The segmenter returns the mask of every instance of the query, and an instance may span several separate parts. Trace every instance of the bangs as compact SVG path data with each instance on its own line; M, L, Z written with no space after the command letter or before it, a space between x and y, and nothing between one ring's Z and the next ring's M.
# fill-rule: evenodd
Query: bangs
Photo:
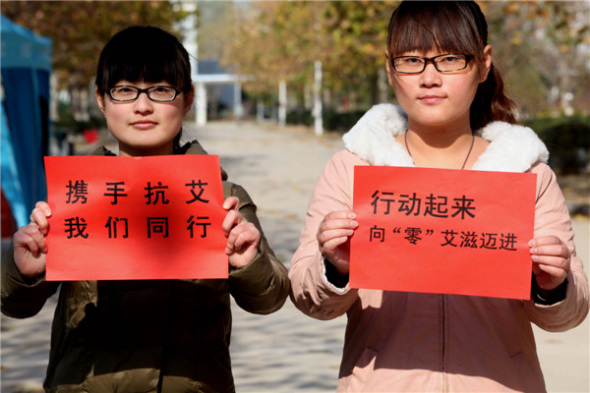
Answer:
M479 18L472 8L473 6L478 7L474 2L450 2L442 1L438 2L404 1L394 12L390 21L388 37L388 49L391 56L399 56L405 52L412 51L426 52L432 49L442 52L449 52L469 54L474 55L478 60L482 58L484 48L487 43L487 25L484 30L478 28Z
M172 59L165 53L156 51L156 56L152 50L137 50L138 48L134 48L136 50L130 49L123 53L113 56L113 60L106 74L106 81L107 89L113 87L119 80L126 80L132 82L144 81L152 83L159 82L164 80L180 90L184 88L183 72L177 68Z

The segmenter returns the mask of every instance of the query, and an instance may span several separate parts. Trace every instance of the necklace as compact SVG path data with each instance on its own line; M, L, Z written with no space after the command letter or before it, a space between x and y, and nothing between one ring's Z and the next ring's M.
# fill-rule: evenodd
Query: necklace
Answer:
M475 137L473 132L472 134L472 139L470 147L464 161L462 166L461 169L462 170L464 169L470 155L472 151L474 144ZM413 160L413 158L407 142L407 131L404 135L404 139L405 147L408 153Z

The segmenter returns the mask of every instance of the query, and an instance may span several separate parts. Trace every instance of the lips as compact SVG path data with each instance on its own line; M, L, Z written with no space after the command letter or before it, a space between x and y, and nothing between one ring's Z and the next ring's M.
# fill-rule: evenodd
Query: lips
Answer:
M419 97L420 100L425 103L430 104L438 103L444 99L444 97L440 96L432 95L429 95L425 96Z
M149 129L154 127L158 124L156 122L147 120L142 120L140 121L132 122L131 125L132 126L138 129Z

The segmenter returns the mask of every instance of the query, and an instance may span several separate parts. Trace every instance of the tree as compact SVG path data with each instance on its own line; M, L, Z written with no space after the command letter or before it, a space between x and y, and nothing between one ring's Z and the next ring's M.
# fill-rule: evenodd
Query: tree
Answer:
M128 26L142 24L151 24L174 32L175 23L187 15L172 2L164 1L20 1L1 1L1 12L14 22L30 29L38 34L51 38L53 42L53 73L57 77L58 87L72 92L86 90L94 77L99 54L103 47L113 34ZM79 104L72 101L73 106Z
M575 1L512 1L508 2L480 2L490 25L490 39L496 58L500 60L505 78L523 110L530 115L536 115L540 112L558 110L569 115L576 105L572 98L577 98L577 108L583 108L589 101L590 71L588 67L590 36L590 3Z
M331 76L331 83L334 89L349 92L358 92L366 98L362 101L373 104L380 102L379 91L379 80L385 78L385 50L387 46L387 36L389 20L392 12L397 6L399 2L373 1L359 1L351 2L340 1L329 3L329 7L324 14L323 32L330 35L330 50L326 51L325 67L327 74Z
M285 79L300 92L299 97L303 98L306 85L311 85L313 78L313 63L320 60L324 73L324 85L329 89L345 94L367 96L367 101L377 102L378 70L384 68L384 55L389 17L397 2L356 1L352 2L259 2L235 7L230 21L223 25L231 27L226 39L223 63L238 72L252 76L253 81L248 88L261 92L274 89L278 80Z
M313 62L318 60L322 62L324 88L342 101L358 102L362 108L389 98L392 94L384 81L385 51L389 19L398 1L331 1L327 2L299 1L276 2L233 3L231 19L222 24L226 28L223 63L241 73L252 76L252 82L246 87L252 91L274 95L279 80L284 79L289 83L289 89L297 91L300 99L304 96L305 86L311 86ZM534 116L545 110L559 108L585 108L590 99L588 60L590 40L590 3L577 1L509 1L493 2L479 1L480 5L488 21L490 37L496 63L502 72L508 88L525 113ZM551 92L557 92L557 97L553 102ZM572 95L575 101L567 101Z

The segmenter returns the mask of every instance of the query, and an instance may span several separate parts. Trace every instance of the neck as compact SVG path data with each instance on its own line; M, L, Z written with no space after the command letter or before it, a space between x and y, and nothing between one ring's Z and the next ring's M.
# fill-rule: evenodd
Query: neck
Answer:
M119 146L119 156L124 157L135 157L148 156L169 155L173 155L173 145L171 144L168 146L159 146L155 148L148 148L134 147L126 146L120 143Z
M435 131L417 131L410 129L403 135L403 143L408 153L412 158L416 166L449 169L464 169L470 157L475 141L475 137L470 128L461 130Z
M410 120L409 118L408 127L408 138L419 137L419 141L432 148L439 149L443 149L451 147L461 140L461 138L469 137L470 138L473 133L469 122L469 118L461 118L441 124L425 124Z

